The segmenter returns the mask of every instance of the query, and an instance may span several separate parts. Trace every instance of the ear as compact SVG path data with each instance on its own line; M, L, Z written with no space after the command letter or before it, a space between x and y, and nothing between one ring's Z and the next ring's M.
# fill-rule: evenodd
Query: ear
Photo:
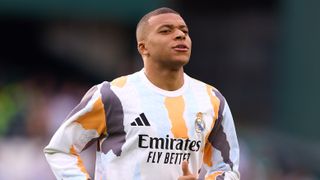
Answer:
M137 46L138 50L141 55L148 55L149 51L148 53L148 49L147 49L144 41L139 41L141 42L138 42Z

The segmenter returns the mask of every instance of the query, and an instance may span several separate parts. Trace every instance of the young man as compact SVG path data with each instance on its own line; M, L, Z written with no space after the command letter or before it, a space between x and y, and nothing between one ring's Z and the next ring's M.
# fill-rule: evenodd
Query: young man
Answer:
M78 154L95 141L97 145L95 179L114 180L130 179L155 180L190 180L197 179L200 170L203 166L207 172L206 179L239 179L238 167L239 163L239 148L233 120L230 110L226 101L219 91L211 86L190 77L184 73L183 66L188 63L191 52L191 40L188 33L188 27L180 15L174 10L167 8L159 8L145 15L138 24L136 33L138 50L142 57L144 64L144 68L136 73L118 78L110 82L104 82L91 88L57 131L44 151L47 159L57 179L90 179Z

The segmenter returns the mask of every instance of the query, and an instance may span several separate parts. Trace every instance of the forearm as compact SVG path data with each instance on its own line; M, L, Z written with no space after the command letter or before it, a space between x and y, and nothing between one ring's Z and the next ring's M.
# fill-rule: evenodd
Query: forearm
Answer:
M58 151L49 147L44 150L47 161L49 164L57 180L58 179L74 179L85 180L90 179L90 178L84 166L80 157L80 156L72 154L71 152L67 153Z
M85 131L79 131L79 125L71 123L67 126L63 125L56 133L52 138L49 144L44 148L44 152L47 160L53 172L57 179L89 179L89 176L86 170L80 157L80 153L85 145L85 143L79 143L77 140L77 134L81 134L85 135Z

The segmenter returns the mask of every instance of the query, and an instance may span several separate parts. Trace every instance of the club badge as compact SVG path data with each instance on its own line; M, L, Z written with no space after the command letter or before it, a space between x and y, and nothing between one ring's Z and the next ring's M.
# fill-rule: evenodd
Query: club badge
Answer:
M205 129L205 123L203 119L203 113L199 112L198 112L196 116L195 125L195 131L198 133L202 133Z

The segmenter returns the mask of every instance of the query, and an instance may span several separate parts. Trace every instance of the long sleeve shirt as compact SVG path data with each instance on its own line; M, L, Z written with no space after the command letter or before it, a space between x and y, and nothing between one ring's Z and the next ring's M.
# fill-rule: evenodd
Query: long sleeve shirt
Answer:
M57 179L90 179L79 154L93 143L97 144L95 172L95 179L112 180L126 179L139 180L175 180L182 175L181 162L187 159L191 173L198 174L201 167L205 168L207 173L205 178L209 180L219 179L229 179L236 180L241 178L238 171L239 161L239 147L233 118L229 107L225 99L219 91L213 87L184 74L184 85L176 91L167 91L159 88L152 84L142 70L130 75L120 77L110 82L106 81L92 87L68 116L44 150L48 162Z

